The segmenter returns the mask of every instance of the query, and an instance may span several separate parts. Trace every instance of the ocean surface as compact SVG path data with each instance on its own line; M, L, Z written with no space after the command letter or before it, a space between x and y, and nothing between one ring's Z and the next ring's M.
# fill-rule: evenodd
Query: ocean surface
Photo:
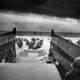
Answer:
M80 33L66 33L58 32L54 32L57 34L65 38L66 39L70 40L74 43L76 43L79 39L80 41ZM51 33L49 32L36 32L38 31L34 32L32 32L26 31L28 32L24 31L17 31L17 34L15 35L22 35L20 36L24 35L23 36L25 35L26 36L30 34L30 35L34 36L38 35L36 36L46 36L50 37L51 35ZM0 31L0 34L2 34L10 31Z

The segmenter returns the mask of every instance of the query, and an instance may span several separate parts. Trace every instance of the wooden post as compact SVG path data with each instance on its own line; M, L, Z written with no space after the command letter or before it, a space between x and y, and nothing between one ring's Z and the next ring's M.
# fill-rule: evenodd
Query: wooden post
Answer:
M16 28L17 27L13 28L13 31L15 35L16 33Z
M54 30L52 28L51 33L51 38L54 34Z

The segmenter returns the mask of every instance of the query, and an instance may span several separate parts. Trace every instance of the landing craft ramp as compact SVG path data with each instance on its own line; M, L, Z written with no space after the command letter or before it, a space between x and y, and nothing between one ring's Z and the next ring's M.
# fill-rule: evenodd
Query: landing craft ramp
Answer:
M52 64L48 64L43 62L36 58L32 58L32 56L30 53L28 58L20 57L20 61L19 59L18 63L6 63L8 64L4 63L0 63L0 80L34 80L32 79L37 80L61 80L61 78L59 73L60 72L62 72L60 73L65 75L66 71L70 70L70 65L76 57L80 56L80 46L78 46L75 44L67 40L66 40L62 37L54 33L53 32L52 30L51 36L52 40L51 41L51 46L53 46L53 56L59 63L60 64L56 67L54 63ZM13 31L10 32L2 34L0 34L0 62L2 62L2 60L6 57L8 61L6 62L13 62L13 59L16 58L15 49L15 32ZM12 56L11 54L13 54L13 57L11 57L11 59L10 60L10 56ZM59 70L59 72L57 71Z
M0 63L0 80L34 80L32 79L37 80L61 80L60 74L58 73L61 72L61 74L65 75L65 74L69 69L70 71L70 65L76 57L80 56L80 46L77 45L71 42L56 34L52 31L51 36L52 40L51 38L51 46L53 46L53 56L59 63L60 64L56 67L54 63L52 64L46 64L45 62L38 60L40 59L35 58L36 54L34 57L34 59L30 53L29 56L30 57L25 58L27 57L23 58L25 57L20 57L20 61L19 59L18 63L9 63L5 64L7 63ZM3 34L0 34L1 38L0 36L0 58L1 62L2 62L2 59L6 57L4 56L8 53L11 53L15 52L14 42L14 38L15 36L13 30L12 32L5 34L7 33ZM6 36L7 34L7 38ZM10 51L11 49L11 52ZM3 54L4 53L6 54ZM59 69L59 72L58 71Z
M22 59L20 60L26 63L21 63L9 64L11 63L3 64L5 63L0 64L0 80L61 80L61 78L57 69L55 65L56 64L48 64L44 63L39 60L34 59L30 58L32 59L28 58L30 59Z

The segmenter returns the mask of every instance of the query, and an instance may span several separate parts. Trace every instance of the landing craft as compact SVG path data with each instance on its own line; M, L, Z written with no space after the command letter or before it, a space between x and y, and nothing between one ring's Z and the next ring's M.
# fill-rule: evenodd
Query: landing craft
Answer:
M37 80L61 80L61 78L58 70L54 63L52 64L48 64L44 61L42 61L38 59L38 54L40 54L34 51L34 53L29 52L27 57L24 56L23 58L23 56L19 58L18 63L9 62L5 63L0 63L0 80L34 80L32 79ZM7 32L9 33L5 33L5 35L1 34L1 37L6 41L2 43L1 42L0 48L1 46L5 47L5 44L7 44L15 39L11 38L15 36L10 36L14 34L11 32ZM9 58L11 53L10 54L8 52L7 54L3 55L4 59L6 55L7 56L9 54L8 58ZM11 47L15 47L15 45L9 45L11 46L7 46L8 49L8 47L12 48ZM7 38L9 35L9 40L7 40ZM2 55L0 55L1 58L2 56ZM7 36L7 37L5 36L6 34ZM10 50L14 51L12 49ZM15 29L14 30L15 32Z
M32 53L30 53L28 58L25 58L21 57L19 61L19 63L9 64L0 63L0 76L1 80L17 80L15 79L20 80L34 80L32 79L37 80L61 80L61 76L60 75L64 72L60 72L62 71L60 70L65 71L60 68L58 68L62 66L67 72L70 68L70 63L73 62L74 58L76 58L78 55L79 57L80 47L75 45L75 44L72 43L67 40L66 40L60 36L55 34L53 31L51 36L52 38L52 44L54 49L53 50L55 51L54 58L58 61L61 66L57 67L59 66L56 67L54 63L52 64L48 64L42 61L35 59L37 58L32 58ZM25 16L27 17L23 16L25 17L21 16L18 16L17 20L16 18L17 16L13 14L7 14L7 15L2 13L1 15L0 13L1 18L0 23L4 25L1 26L1 29L7 29L5 30L9 29L9 25L15 24L13 25L17 27L17 29L22 30L20 29L24 30L43 31L43 32L45 31L49 31L54 28L54 32L55 30L58 31L63 32L63 31L67 32L65 31L71 31L76 32L77 30L78 29L78 33L79 31L79 29L78 28L75 28L76 26L79 27L78 23L75 22L74 24L70 22L68 24L68 22L56 19L53 18L52 21L49 17L49 19L45 19L41 17L42 18L33 17L29 16L31 17ZM73 26L73 28L70 29L70 26ZM28 26L26 28L26 24L27 22ZM52 25L56 25L56 27L54 26ZM37 55L36 53L35 57ZM25 62L26 64L23 63ZM5 25L6 23L6 27ZM76 31L74 30L76 29ZM31 59L30 57L31 55ZM35 27L32 27L33 26ZM1 44L2 46L2 43ZM78 54L75 54L76 53Z

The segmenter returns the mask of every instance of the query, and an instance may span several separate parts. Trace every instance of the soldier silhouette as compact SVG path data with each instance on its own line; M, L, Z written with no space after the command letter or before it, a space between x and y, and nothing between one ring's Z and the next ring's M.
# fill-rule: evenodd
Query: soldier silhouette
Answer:
M80 80L80 57L77 57L71 65L71 70L70 71L66 73L65 78L64 80Z

